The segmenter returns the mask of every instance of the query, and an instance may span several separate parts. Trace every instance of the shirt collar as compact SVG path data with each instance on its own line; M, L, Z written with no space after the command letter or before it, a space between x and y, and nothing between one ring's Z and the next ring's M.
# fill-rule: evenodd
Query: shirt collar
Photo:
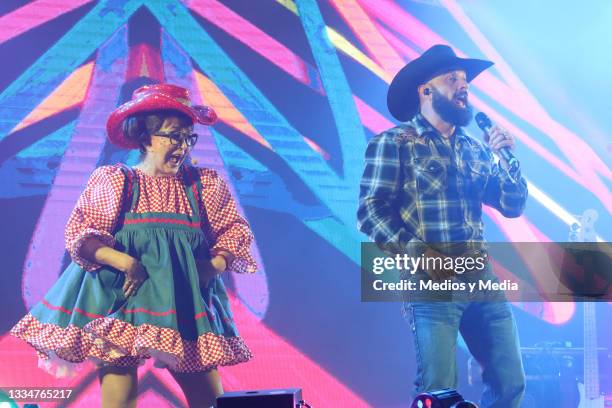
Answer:
M435 135L438 137L442 137L439 131L433 127L421 113L417 113L412 119L412 120L408 123L414 127L417 133L418 137L422 137L427 134L431 135ZM456 126L454 135L459 139L463 139L467 138L467 135L462 127Z

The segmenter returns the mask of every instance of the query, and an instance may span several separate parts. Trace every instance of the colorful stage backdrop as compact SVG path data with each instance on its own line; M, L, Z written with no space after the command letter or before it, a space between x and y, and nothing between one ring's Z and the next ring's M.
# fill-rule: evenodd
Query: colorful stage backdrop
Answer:
M37 0L0 2L0 199L2 279L0 290L0 386L71 386L79 393L72 406L99 405L97 379L92 366L85 367L75 379L55 380L37 368L34 351L5 333L44 294L67 263L63 240L63 227L90 173L99 165L121 161L134 164L136 156L105 143L105 121L110 111L129 98L133 90L146 83L171 82L189 88L195 99L213 106L222 120L213 128L197 128L202 136L192 155L198 165L214 168L228 180L257 238L253 248L261 268L255 276L227 276L239 327L255 354L253 362L221 370L226 390L302 387L305 399L315 407L405 407L414 374L412 341L397 304L361 304L359 280L359 243L367 239L356 231L358 185L367 139L394 125L384 103L390 78L406 63L435 43L448 43L462 55L491 59L496 65L471 84L473 105L517 136L517 153L529 183L530 196L525 216L510 221L491 209L486 211L486 233L490 241L567 241L570 227L587 208L600 214L594 226L599 240L610 240L612 126L609 120L612 56L611 3L601 0L582 5L571 2L479 2L448 0L247 0ZM515 304L524 347L541 341L581 343L581 309L572 303ZM183 400L169 375L148 365L141 369L141 406L181 406ZM464 371L468 353L461 351L459 368ZM610 313L610 304L599 304L600 316ZM612 346L608 336L601 336L600 345Z

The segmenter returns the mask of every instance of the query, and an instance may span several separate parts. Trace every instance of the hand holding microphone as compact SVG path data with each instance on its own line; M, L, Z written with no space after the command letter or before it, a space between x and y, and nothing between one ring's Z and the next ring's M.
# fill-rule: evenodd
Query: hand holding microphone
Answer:
M497 152L507 165L509 174L514 178L514 177L519 169L519 162L511 151L514 147L515 143L514 138L504 129L497 125L493 125L491 121L487 115L481 112L479 112L475 117L476 122L479 127L485 134L485 140L493 151Z

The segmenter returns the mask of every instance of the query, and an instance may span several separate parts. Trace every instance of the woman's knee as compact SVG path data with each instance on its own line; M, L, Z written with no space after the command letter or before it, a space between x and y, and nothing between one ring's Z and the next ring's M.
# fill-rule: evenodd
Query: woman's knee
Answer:
M217 370L215 369L206 372L188 373L184 373L170 372L183 391L190 406L214 406L216 402L216 398L223 393L220 377Z
M120 367L106 366L99 368L98 373L101 387L102 401L102 406L106 408L130 408L136 406L137 392L137 367Z

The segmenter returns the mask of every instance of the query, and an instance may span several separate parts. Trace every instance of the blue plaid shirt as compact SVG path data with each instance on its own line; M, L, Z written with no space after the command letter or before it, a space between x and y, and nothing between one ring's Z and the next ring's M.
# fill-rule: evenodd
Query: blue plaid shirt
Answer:
M384 132L371 139L367 147L364 173L361 181L358 220L358 228L378 244L401 250L408 243L483 242L482 203L491 206L507 217L518 217L523 212L528 194L526 181L518 174L518 182L514 182L494 159L492 152L488 146L466 134L462 128L457 127L454 135L449 139L442 136L422 115L418 114L412 120Z

